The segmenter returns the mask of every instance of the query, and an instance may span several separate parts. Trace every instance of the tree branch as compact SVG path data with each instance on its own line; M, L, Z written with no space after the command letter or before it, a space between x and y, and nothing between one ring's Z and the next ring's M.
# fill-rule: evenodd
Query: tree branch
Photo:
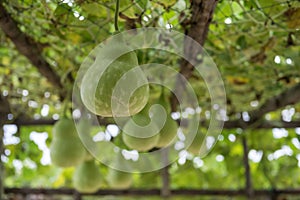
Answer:
M217 4L217 0L191 0L191 17L188 24L190 28L184 27L186 35L191 38L197 42L202 46L203 46L207 37L209 26L212 20L214 10ZM201 53L198 48L193 45L190 40L186 40L184 46L184 52L186 56L190 60L197 61L197 56ZM194 66L190 62L185 59L182 59L180 68L180 72L187 80L191 76Z
M60 78L54 71L51 67L49 63L44 59L41 53L41 45L28 36L20 30L17 23L7 11L0 1L0 27L8 38L14 43L17 50L22 54L29 59L32 64L37 67L38 71L53 85L61 89L63 88Z
M191 13L191 17L188 21L181 24L185 31L185 35L191 38L197 42L202 46L203 46L207 37L209 26L212 20L214 10L217 4L217 0L191 0L191 8L190 6ZM188 79L190 78L194 69L194 65L188 62L192 60L194 63L198 63L202 62L196 59L201 52L201 50L194 46L191 41L186 39L184 43L184 52L185 56L189 60L182 58L180 62L180 73L183 77L178 75L175 85L175 93L180 97L185 88L185 83L183 78ZM170 98L171 106L173 111L177 110L178 101L173 92Z
M10 112L10 107L7 97L5 97L2 95L2 91L0 91L0 124L2 124L6 123L8 119L7 120L7 116Z
M249 122L245 122L242 120L233 120L231 121L226 121L224 125L225 130L226 129L230 129L239 128L246 129L250 127L252 128L258 129L262 129L279 128L295 128L300 127L300 121L293 121L289 122L279 121L268 121L264 120L259 123L254 127L251 127L252 125L253 124Z
M254 122L261 118L264 115L272 111L275 111L283 107L288 105L292 105L297 103L300 102L300 83L299 83L294 86L284 91L278 95L270 98L261 106L257 109L249 112L251 122Z

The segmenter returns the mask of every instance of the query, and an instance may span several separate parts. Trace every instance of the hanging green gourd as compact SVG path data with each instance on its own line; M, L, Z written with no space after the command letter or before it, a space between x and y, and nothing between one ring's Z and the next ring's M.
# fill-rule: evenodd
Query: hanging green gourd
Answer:
M147 79L143 74L142 70L138 67L139 65L136 53L128 46L121 35L117 34L94 49L93 58L94 56L94 62L89 66L85 73L81 82L81 96L83 103L87 108L88 110L97 115L105 117L110 117L114 116L119 117L124 117L134 115L141 111L148 101L149 95L149 87L147 83ZM118 18L119 0L117 2L115 20L115 27L117 33L118 31Z
M159 133L159 139L157 144L156 147L165 147L171 144L175 141L177 134L178 125L176 121L172 119L170 111L171 111L170 105L168 101L167 101L165 97L164 91L162 88L162 92L159 98L155 103L156 104L158 104L162 106L166 113L166 118L162 118L160 113L155 111L154 109L153 116L154 120L158 123L164 122L164 124Z
M53 138L50 147L50 155L52 163L60 167L68 167L75 166L79 164L84 160L86 155L86 151L77 134L76 128L73 120L64 117L55 123L53 130Z
M92 154L93 154L97 153L99 149L97 145L93 140L92 135L91 137L92 125L88 118L86 118L82 117L79 122L77 127L79 136L86 150L86 155L85 159L86 161L91 160L94 158Z
M150 120L152 119L148 116L148 112L147 105L141 112L134 116L125 125L123 129L122 136L123 141L126 146L132 149L142 152L150 150L156 146L159 139L159 129L155 122Z
M133 181L132 174L126 172L120 171L113 169L109 169L109 172L107 177L107 181L109 186L114 189L127 189L131 186Z
M108 171L108 173L106 179L109 186L110 187L114 189L129 189L133 182L133 178L132 173L127 172L118 170L111 167L110 167ZM121 167L125 169L130 170L130 168L124 159L121 153L119 153L116 157L114 161L114 167L120 168Z
M93 193L97 191L100 187L102 185L103 179L102 175L99 170L99 168L95 161L96 160L91 159L93 160L86 161L80 164L80 165L76 167L73 177L73 182L74 186L79 192L86 193Z

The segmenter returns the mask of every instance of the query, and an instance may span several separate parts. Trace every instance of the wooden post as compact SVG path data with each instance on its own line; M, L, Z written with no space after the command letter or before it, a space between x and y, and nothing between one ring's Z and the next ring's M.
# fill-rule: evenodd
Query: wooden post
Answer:
M81 200L82 198L81 199L81 194L79 192L75 191L73 195L74 196L74 200Z
M244 154L243 159L245 170L245 190L247 195L249 199L253 199L253 194L254 196L253 190L251 177L251 173L249 161L248 156L249 151L247 141L246 136L242 136L242 141Z
M7 98L2 95L2 91L0 91L0 156L1 156L3 154L4 150L3 142L4 132L3 128L4 124L8 121L7 116L10 112L10 109L9 104L7 100ZM0 157L0 199L4 199L4 168L3 163Z
M4 196L4 186L3 182L4 178L4 168L1 158L0 159L0 199L5 199L3 198ZM4 133L3 126L4 124L2 120L0 118L0 155L2 155L4 149L3 144L3 139Z
M162 186L161 190L161 194L163 197L167 197L171 195L170 187L170 183L169 166L169 153L168 148L167 148L162 151L162 160L163 166L166 166L161 170Z

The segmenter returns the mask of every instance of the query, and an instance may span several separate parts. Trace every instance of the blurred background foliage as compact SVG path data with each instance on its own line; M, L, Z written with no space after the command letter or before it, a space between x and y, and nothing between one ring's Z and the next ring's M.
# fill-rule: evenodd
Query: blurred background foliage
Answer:
M300 20L300 1L294 0L219 0L210 27L209 34L204 47L216 64L222 75L226 87L228 120L247 118L247 113L263 104L266 100L300 82L300 42L299 38ZM251 173L254 188L296 188L300 186L300 128L283 129L279 128L267 129L224 129L212 152L203 159L189 154L184 156L170 166L171 189L186 188L224 188L238 189L244 187L245 179L243 161L242 137L246 137L248 142ZM50 0L11 0L5 1L5 7L17 22L22 31L44 47L41 53L61 78L63 84L69 76L74 79L82 61L97 44L113 34L114 30L113 20L116 2L107 0L66 0L62 1ZM64 169L53 166L48 158L52 126L26 126L4 125L4 141L5 149L1 159L5 166L5 187L72 187L72 178L73 168ZM0 30L0 92L9 100L11 112L7 117L10 122L20 118L37 120L46 119L58 120L63 108L58 89L51 85L24 56L20 55L10 40ZM190 0L134 0L121 0L120 30L138 27L159 27L183 32L181 22L190 17ZM196 92L201 108L201 116L204 120L209 118L210 96L200 75L195 72L190 81ZM270 121L282 120L287 122L300 120L300 105L296 104L267 114L264 118ZM158 171L147 174L134 174L134 188L153 188L162 186ZM170 54L164 59L150 51L138 53L140 62L152 61L173 66L175 70L179 70L178 57ZM106 174L107 168L100 164L101 171ZM72 87L64 85L69 91ZM102 188L108 188L107 183Z

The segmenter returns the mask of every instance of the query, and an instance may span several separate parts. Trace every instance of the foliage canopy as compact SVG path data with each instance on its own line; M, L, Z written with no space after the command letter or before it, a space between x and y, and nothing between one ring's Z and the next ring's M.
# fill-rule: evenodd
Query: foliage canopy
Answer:
M106 0L76 0L52 1L12 0L10 1L1 1L23 34L33 40L28 43L36 45L31 47L24 45L25 51L36 48L40 50L35 55L44 59L59 78L60 83L56 85L41 74L40 66L34 65L15 48L13 40L0 30L0 91L9 104L9 112L4 128L4 154L1 158L5 165L6 172L5 185L11 187L53 187L72 186L73 168L58 168L51 165L47 159L52 133L52 126L22 126L22 124L31 120L57 120L63 112L64 104L62 96L70 91L77 72L83 60L96 45L114 33L115 2ZM215 9L204 47L217 65L225 84L227 99L227 122L241 121L248 122L253 110L259 110L264 103L295 86L300 84L300 3L296 0L220 0ZM240 188L244 186L243 150L242 138L246 136L249 147L249 156L254 188L271 188L300 187L300 128L300 114L299 93L299 86L297 91L279 99L278 104L295 95L296 100L292 101L293 105L276 106L268 112L262 112L259 123L270 123L269 129L256 129L255 124L245 129L238 125L225 129L213 151L203 159L190 155L184 155L175 163L170 166L171 188ZM158 27L185 32L191 28L192 24L186 24L193 14L190 8L192 3L199 2L195 0L151 0L121 0L119 24L120 30L144 27ZM204 80L194 71L189 80L196 93L201 109L201 118L208 120L211 107L209 95ZM180 70L179 58L175 55L150 51L137 51L139 63L156 62L171 66L176 70ZM134 174L134 187L148 188L161 186L158 171L147 174ZM93 131L108 134L110 128L103 126ZM293 127L285 129L284 125L289 122L295 122ZM102 174L107 174L107 168L101 165L100 169ZM71 102L67 101L67 106L71 109ZM158 96L154 89L153 98ZM104 183L104 188L109 186ZM2 15L0 21L4 21Z

